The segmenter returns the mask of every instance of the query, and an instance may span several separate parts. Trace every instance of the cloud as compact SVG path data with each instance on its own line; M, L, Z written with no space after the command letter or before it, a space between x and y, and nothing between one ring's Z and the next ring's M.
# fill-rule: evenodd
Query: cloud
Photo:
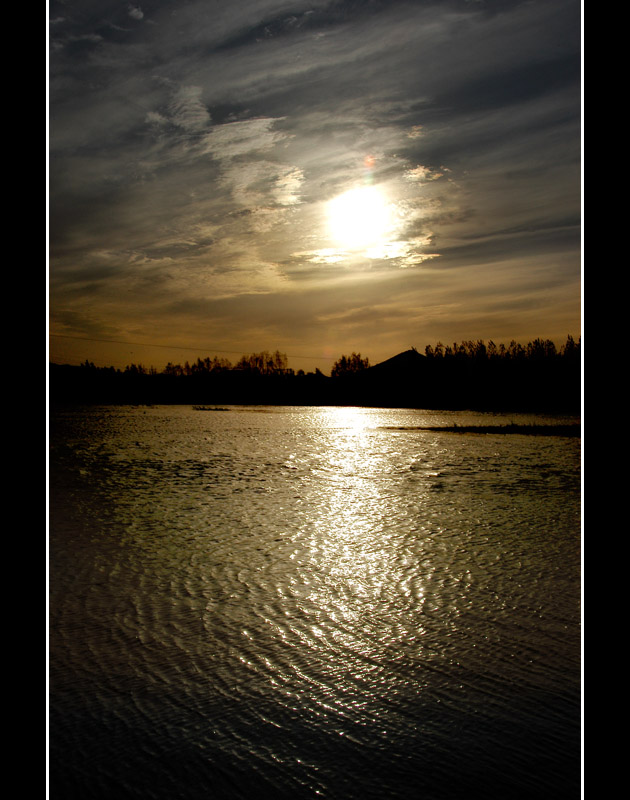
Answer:
M287 138L287 134L274 129L278 119L261 117L236 121L217 126L207 133L202 142L201 150L219 160L225 160L270 150L279 142Z
M196 86L183 86L176 91L169 105L169 116L171 121L186 132L197 133L206 130L211 122L211 117L201 99L203 91L202 87Z
M421 182L425 182L439 179L439 178L443 177L443 173L434 171L422 165L419 165L411 169L405 171L404 176L407 180Z
M289 6L269 0L246 0L237 4L152 4L148 27L146 5L88 2L77 13L70 4L51 16L51 195L51 307L68 330L80 331L81 293L90 307L84 324L109 330L163 331L178 326L199 333L212 312L230 336L262 335L261 331L319 342L334 335L334 323L354 319L353 332L378 346L376 332L357 322L373 313L386 346L410 345L411 329L462 332L488 312L497 323L501 313L483 294L502 297L507 309L519 293L535 300L522 310L530 323L536 301L543 317L552 308L538 288L559 281L552 294L563 325L569 314L560 286L574 299L575 276L579 274L579 15L572 0L534 3L389 2L296 1ZM326 222L327 201L353 187L376 185L387 195L394 218L386 238L358 252L343 249L330 237ZM283 341L260 341L251 347L283 346ZM472 309L463 298L477 285Z
M281 166L281 172L275 180L272 192L275 199L280 205L286 206L293 205L300 202L299 194L300 188L304 180L304 171L297 167Z

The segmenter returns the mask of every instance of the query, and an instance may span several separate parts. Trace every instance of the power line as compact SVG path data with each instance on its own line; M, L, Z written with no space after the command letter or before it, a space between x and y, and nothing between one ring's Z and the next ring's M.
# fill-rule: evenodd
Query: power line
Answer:
M207 353L211 351L217 353L225 353L243 355L243 351L218 349L214 348L200 348L189 346L179 346L160 344L155 343L149 344L142 342L133 342L127 341L85 337L79 337L61 334L49 333L51 337L71 339L77 341L83 341L105 343L110 343L135 346L139 346L160 348L178 350L188 350ZM320 356L286 354L288 358L296 358L334 360L335 356L318 355Z

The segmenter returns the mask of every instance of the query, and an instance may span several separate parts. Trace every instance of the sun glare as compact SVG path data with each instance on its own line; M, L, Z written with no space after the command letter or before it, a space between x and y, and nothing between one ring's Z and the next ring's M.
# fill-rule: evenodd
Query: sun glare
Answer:
M340 246L350 249L360 249L369 247L382 242L390 227L390 209L384 194L376 186L363 186L348 191L329 202L328 209L329 230L332 236Z

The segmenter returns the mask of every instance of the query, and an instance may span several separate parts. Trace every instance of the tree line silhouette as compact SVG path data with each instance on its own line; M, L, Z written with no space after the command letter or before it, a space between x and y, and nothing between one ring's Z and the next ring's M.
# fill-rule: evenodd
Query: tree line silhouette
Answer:
M427 345L425 349L425 355L430 358L458 359L466 359L476 361L493 360L497 359L519 361L527 360L532 361L550 361L580 359L580 340L576 343L573 336L569 335L565 344L558 351L554 342L550 340L536 339L524 346L513 339L507 347L503 343L496 345L491 339L487 344L482 340L455 343L451 346L438 342L435 347Z
M285 353L264 351L244 355L233 365L229 359L213 356L182 364L169 362L162 370L133 363L120 370L113 367L97 367L87 359L80 367L51 364L49 373L50 403L145 404L209 404L350 405L455 409L524 410L579 411L581 402L581 342L570 335L560 349L550 340L536 339L524 345L513 340L507 345L481 340L444 344L427 345L423 355L414 348L374 365L359 353L343 355L333 363L330 378L317 369L313 372L291 369Z

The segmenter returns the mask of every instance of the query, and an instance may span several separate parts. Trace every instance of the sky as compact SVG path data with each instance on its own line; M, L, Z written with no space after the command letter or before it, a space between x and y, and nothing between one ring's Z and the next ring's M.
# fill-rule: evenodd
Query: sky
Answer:
M49 358L51 362L119 367L136 362L157 368L216 355L236 362L243 353L281 350L295 369L329 371L335 359L355 351L375 364L412 347L476 340L525 343L539 337L561 343L581 335L581 3L577 0L151 0L135 3L107 0L49 0L48 247Z

